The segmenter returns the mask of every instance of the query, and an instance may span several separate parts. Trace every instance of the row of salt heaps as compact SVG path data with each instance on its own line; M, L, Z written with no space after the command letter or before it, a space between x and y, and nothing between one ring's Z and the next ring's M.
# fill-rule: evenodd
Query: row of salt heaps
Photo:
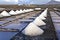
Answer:
M52 8L55 10L60 10L60 9L56 8Z
M41 10L41 8L35 8L35 10Z
M22 10L18 10L14 11L12 9L9 13L6 11L1 12L0 14L0 18L3 17L12 16L10 15L15 15L28 12L35 11L32 9L23 9L25 10L20 9Z
M42 12L42 14L37 17L36 19L28 25L22 32L23 34L25 34L25 35L29 35L29 36L37 36L37 35L42 35L44 33L44 30L41 29L40 27L37 26L42 26L42 25L46 25L46 23L41 20L44 20L47 19L45 17L47 17L47 9L44 12ZM44 17L45 19L43 19ZM41 18L42 17L42 18Z

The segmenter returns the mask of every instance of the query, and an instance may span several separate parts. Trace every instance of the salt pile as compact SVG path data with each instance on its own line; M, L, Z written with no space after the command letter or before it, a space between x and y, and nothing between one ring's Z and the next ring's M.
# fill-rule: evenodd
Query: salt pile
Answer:
M46 25L47 24L40 19L39 18L38 16L37 18L32 22L38 26Z
M6 16L11 16L8 12L4 11L1 13L1 15Z
M33 23L33 22L29 24L29 25L21 32L26 35L33 36L42 35L44 31L40 28L37 26Z
M9 14L14 15L18 14L14 11L12 9L9 13Z
M20 11L18 10L14 11L18 14L20 14Z
M43 14L40 14L44 17L47 17L47 9L48 11L47 7L44 12L41 13Z

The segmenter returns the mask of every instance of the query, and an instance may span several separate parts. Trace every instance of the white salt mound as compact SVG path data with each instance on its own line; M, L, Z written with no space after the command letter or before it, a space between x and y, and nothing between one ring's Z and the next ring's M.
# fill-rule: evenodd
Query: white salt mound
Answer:
M34 9L29 9L29 11L34 11Z
M20 8L20 13L24 13L25 12L21 9Z
M6 16L11 16L8 12L4 11L1 13L1 15Z
M25 8L23 11L26 12Z
M29 12L29 10L27 9L22 10L25 12Z
M0 14L0 18L4 16Z
M21 32L26 35L33 36L42 35L44 31L33 23L31 23Z
M12 9L9 13L9 14L14 15L18 14L14 11Z
M42 16L47 17L47 11L46 10L40 15L44 15Z
M40 19L39 18L38 16L37 18L32 22L38 26L46 25L47 24Z
M43 20L47 19L42 15L38 16L39 18L39 19Z
M41 15L43 15L43 17L47 17L47 9L48 11L47 7L44 11L44 13L43 11Z
M35 10L41 10L41 8L35 8Z
M20 14L20 11L18 10L14 11L18 14Z

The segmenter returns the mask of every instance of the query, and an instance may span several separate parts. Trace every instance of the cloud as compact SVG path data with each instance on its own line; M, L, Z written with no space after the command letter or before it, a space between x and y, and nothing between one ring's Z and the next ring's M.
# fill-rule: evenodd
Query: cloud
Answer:
M18 2L18 0L13 0L16 2Z
M19 4L44 4L49 2L50 1L52 0L19 0Z
M34 4L33 0L31 3L30 1L30 4Z
M54 0L56 1L60 1L60 0Z
M19 0L19 3L22 4L29 4L30 2L30 0Z
M3 1L10 2L10 0L9 0L5 0Z
M18 0L3 0L6 2L18 2Z
M24 2L26 0L20 0L18 1Z

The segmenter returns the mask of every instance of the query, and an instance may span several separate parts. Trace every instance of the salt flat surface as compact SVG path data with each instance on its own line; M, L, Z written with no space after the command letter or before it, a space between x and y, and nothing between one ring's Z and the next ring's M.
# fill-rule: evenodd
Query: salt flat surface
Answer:
M51 14L51 17L58 17L58 15Z
M54 25L56 29L56 30L60 30L60 23L54 23Z
M56 20L60 19L60 17L52 17L52 20L58 19Z
M18 21L23 22L32 22L34 20L30 19L21 19Z
M60 16L60 12L55 11L59 14Z
M5 20L11 21L17 18L7 18L3 20Z
M10 40L13 36L17 34L19 32L0 32L0 40Z
M54 22L60 22L60 20L51 20Z
M6 28L17 29L21 30L22 28L23 30L24 26L25 28L28 23L26 23L16 24L12 23L14 24L10 24L4 27L1 28Z
M53 17L58 17L58 15L56 13L52 12L50 12L50 15Z
M37 17L30 17L28 18L34 19Z
M51 15L51 17L55 28L57 37L58 37L58 40L60 40L60 16L59 16L56 14L52 12L50 13ZM59 14L60 14L60 13L56 12Z
M0 21L0 25L4 24L6 22L4 21Z
M60 40L60 23L54 23L54 26L57 34L56 34L59 40Z

